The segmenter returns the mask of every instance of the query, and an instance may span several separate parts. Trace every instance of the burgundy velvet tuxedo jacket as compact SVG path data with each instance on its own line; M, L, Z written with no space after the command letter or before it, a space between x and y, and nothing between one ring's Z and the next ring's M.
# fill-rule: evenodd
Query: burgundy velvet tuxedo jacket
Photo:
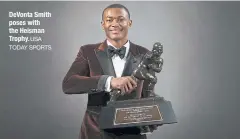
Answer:
M110 97L108 93L104 91L105 84L106 80L109 76L114 76L116 77L114 68L112 62L111 57L108 56L107 49L107 44L106 39L104 42L100 43L81 46L76 58L72 64L63 81L62 86L63 92L66 94L79 94L88 93L88 99L87 110L84 117L81 129L81 139L88 139L101 138L98 136L102 135L101 131L98 128L98 117L102 106L105 106ZM130 76L135 68L136 68L145 54L150 51L143 47L130 42L130 47L125 66L123 71L122 76ZM142 81L139 81L137 87L137 89L130 94L119 97L118 100L129 99L134 99L143 97L147 96L143 92L146 87L147 83Z

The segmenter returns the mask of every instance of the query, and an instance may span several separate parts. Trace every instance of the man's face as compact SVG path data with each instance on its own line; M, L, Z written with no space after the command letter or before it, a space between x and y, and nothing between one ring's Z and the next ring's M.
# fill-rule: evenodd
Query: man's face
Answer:
M120 8L109 8L107 9L106 9L103 15L103 17L102 26L105 31L107 38L116 41L121 40L127 37L128 32L128 28L131 26L132 22L129 18L128 15L128 14L124 9Z

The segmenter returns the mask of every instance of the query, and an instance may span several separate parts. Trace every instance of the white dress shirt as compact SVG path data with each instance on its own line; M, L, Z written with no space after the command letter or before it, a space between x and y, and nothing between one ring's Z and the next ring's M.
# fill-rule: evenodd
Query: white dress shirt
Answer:
M128 40L126 44L123 45L126 47L126 52L124 57L122 60L118 55L114 55L112 58L112 61L116 76L117 77L121 77L123 72L123 70L125 66L127 55L129 51L130 45L129 41ZM111 76L112 77L108 77L108 79L106 81L105 87L105 91L109 92L111 91L110 86L110 82L113 77ZM113 45L107 40L107 45L111 45L112 46L116 49L119 49L117 48Z

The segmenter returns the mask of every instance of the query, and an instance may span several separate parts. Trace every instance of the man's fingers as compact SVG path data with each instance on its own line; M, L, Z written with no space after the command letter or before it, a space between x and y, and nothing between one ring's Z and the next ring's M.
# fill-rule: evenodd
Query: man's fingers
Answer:
M111 86L115 89L117 89L121 90L121 95L125 94L126 93L131 93L133 89L137 86L137 83L129 76L127 77L121 77L116 79L118 80L113 80L113 84L112 82L113 86Z
M133 89L134 87L133 86L129 81L127 84L128 90L129 88L128 93L130 93Z
M131 84L135 87L137 86L137 83L130 77L128 77L129 80Z
M125 92L123 93L128 93L129 91L129 89L127 85L125 85L124 88Z

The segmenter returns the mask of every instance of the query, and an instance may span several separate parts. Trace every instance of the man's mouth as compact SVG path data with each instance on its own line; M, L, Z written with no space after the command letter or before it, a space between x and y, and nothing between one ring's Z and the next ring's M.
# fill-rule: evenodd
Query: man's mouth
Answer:
M118 29L116 30L117 29L113 30L110 30L111 33L116 34L120 33L122 31Z
M112 30L111 32L114 34L117 34L121 31L117 30Z

